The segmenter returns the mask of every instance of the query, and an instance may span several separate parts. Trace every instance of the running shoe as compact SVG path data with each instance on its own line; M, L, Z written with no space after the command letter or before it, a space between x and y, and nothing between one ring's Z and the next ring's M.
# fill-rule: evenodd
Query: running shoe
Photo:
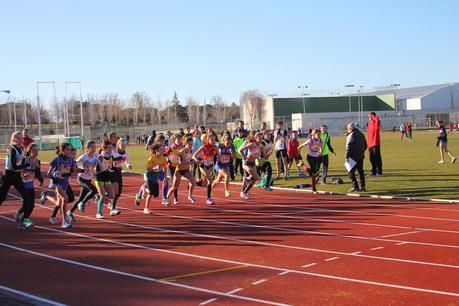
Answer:
M249 199L249 196L243 192L241 192L240 195L240 197L245 199Z
M453 157L451 162L454 164L456 162L457 158L458 157Z
M179 203L178 199L174 199L174 205L179 205Z
M273 189L269 186L267 186L263 188L265 189L263 190L268 191L273 191Z
M98 219L104 219L104 216L102 214L98 213L96 215L97 220Z
M437 163L439 164L443 164L444 162L444 160L441 160Z
M365 187L361 187L360 190L362 192L366 192L366 188Z
M33 223L29 218L25 218L22 223L26 228L29 228L35 225Z
M196 201L193 196L190 195L189 197L188 195L188 199L191 204L195 204L196 202Z
M67 212L66 214L70 221L70 222L74 222L76 220L72 213L70 212L72 211L67 211Z
M78 208L81 213L85 213L85 205L83 203L79 203L78 206Z
M138 192L135 196L135 204L136 206L140 206L142 197L142 193L140 192Z
M168 207L170 206L170 203L168 199L163 199L163 203L162 201L163 205L164 205Z
M317 188L315 187L313 187L312 190L315 194L317 192Z
M121 214L121 211L117 209L113 209L110 213L110 216L113 216Z
M145 214L152 214L152 211L150 209L146 208L143 210L144 215Z
M61 227L65 229L68 229L72 227L71 223L66 220L65 219L62 223Z
M231 197L231 192L229 190L225 190L225 197Z
M303 172L299 172L298 176L301 177L305 177L305 174Z
M358 188L352 188L348 190L350 191L348 192L357 192L361 190Z
M20 213L16 211L14 217L16 223L21 224L21 222L23 214L20 214Z
M212 198L208 198L206 201L206 202L208 205L212 205L215 204L214 200Z
M41 205L45 205L45 204L47 200L47 192L45 191L41 193L40 200Z
M54 217L50 217L49 222L50 220L50 223L54 225L59 223L59 221Z

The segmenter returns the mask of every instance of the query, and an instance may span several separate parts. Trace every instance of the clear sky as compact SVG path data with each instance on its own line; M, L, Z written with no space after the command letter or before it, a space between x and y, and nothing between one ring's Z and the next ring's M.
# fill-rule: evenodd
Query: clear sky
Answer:
M267 92L294 91L298 85L307 85L312 89L338 89L349 83L364 85L367 89L396 82L405 87L459 81L459 0L339 1L273 1L266 0L188 1L4 1L0 4L0 89L11 89L13 96L35 98L35 81L56 80L58 96L65 96L64 81L82 81L84 95L117 92L123 98L129 98L133 91L146 91L154 99L160 95L164 101L172 96L175 90L182 100L190 94L201 100L220 93L227 102L238 101L241 90L257 89ZM0 95L0 101L5 101L5 95ZM50 91L43 87L44 96ZM70 92L77 90L73 85Z

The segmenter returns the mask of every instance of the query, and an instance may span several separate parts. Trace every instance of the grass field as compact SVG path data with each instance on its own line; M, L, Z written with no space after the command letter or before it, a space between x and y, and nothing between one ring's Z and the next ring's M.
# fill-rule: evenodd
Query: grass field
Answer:
M435 145L436 139L435 132L431 131L414 132L413 141L407 143L405 139L400 143L399 133L384 132L381 136L382 140L381 152L382 150L384 177L367 177L367 190L366 194L391 195L417 197L451 199L459 199L459 163L451 165L449 157L445 158L445 164L441 165L437 164L439 157L439 150ZM351 187L349 179L343 165L344 159L345 136L332 137L332 144L338 156L330 157L330 166L329 177L336 176L343 178L345 185L319 185L318 189L326 191L345 192ZM142 146L131 146L128 150L133 166L133 171L139 172L143 171L147 153ZM292 178L287 181L282 180L274 182L274 186L292 187L300 183L310 183L310 178L297 178L296 166L292 165ZM449 134L449 147L452 152L459 155L459 133ZM41 153L40 159L45 162L51 161L54 152L47 151ZM367 175L371 167L367 154L365 162L365 170ZM303 158L306 151L303 151Z

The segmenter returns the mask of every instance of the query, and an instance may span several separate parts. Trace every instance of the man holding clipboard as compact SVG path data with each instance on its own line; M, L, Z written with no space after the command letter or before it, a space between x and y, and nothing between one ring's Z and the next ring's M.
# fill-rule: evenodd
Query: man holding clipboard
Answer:
M364 135L360 130L355 127L354 123L349 123L347 127L348 132L346 141L346 145L345 166L347 170L353 186L350 190L350 192L361 191L366 191L365 184L365 177L364 173L363 164L365 156L365 151L367 148L367 142ZM357 170L360 180L360 189L356 178L355 171Z

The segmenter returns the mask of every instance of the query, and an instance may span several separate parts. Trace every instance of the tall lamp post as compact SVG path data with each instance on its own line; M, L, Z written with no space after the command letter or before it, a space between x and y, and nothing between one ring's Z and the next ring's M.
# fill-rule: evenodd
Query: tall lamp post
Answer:
M80 120L81 132L81 136L84 136L84 129L83 114L83 110L82 95L82 91L81 82L79 81L67 81L65 82L66 94L66 100L67 98L67 85L70 84L79 84L80 100ZM67 113L68 115L68 111L67 109Z
M40 147L40 151L42 148L42 139L43 141L42 134L42 129L41 114L41 110L39 94L39 85L42 84L52 84L53 86L54 100L56 104L56 132L58 139L58 143L59 141L59 137L58 124L59 122L58 117L58 113L56 95L55 82L53 81L40 81L36 82L37 102L37 108L38 108L37 112L38 120L39 131Z
M305 98L305 96L309 96L311 94L305 93L305 89L306 90L309 88L308 85L300 86L302 85L298 86L298 89L302 90L301 91L302 100L303 106L303 113L306 113Z
M395 105L394 105L397 111L401 110L400 109L400 107L397 101L396 96L396 91L399 86L400 88L400 84L398 83L392 83L394 84L390 84L390 86L393 90L394 96L394 101Z
M349 101L348 99L349 107L349 112L353 111L352 110L351 105L351 98L350 91L351 93L351 88L355 87L355 85L353 84L348 84L343 87L350 89L349 90L349 96L348 94Z

